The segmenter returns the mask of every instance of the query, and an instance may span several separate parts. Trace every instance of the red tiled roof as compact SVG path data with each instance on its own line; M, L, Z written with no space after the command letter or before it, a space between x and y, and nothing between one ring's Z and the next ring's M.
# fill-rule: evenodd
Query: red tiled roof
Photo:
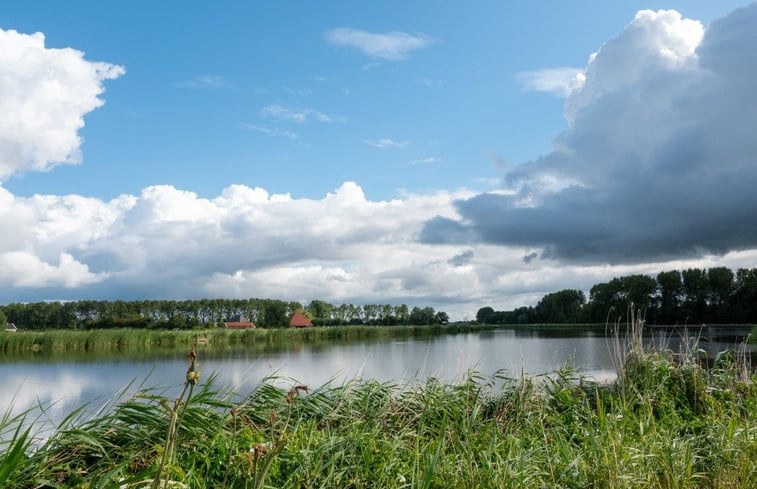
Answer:
M313 323L303 314L297 310L292 316L290 320L290 327L312 327Z
M245 321L247 322L224 322L224 326L225 328L236 329L244 329L253 328L255 327L253 323L249 321Z

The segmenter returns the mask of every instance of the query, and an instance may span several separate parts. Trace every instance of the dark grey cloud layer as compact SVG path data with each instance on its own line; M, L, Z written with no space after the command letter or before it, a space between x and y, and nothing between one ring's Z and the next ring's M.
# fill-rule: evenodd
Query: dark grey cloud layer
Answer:
M505 176L505 183L510 192L481 194L457 203L461 220L438 218L428 221L421 234L422 242L480 242L542 248L543 256L582 262L628 263L696 256L703 253L719 254L757 246L757 30L757 4L752 4L712 23L698 42L696 23L681 18L674 11L640 13L619 37L605 44L587 66L585 86L566 100L566 112L572 124L556 139L554 151L544 157L521 165Z

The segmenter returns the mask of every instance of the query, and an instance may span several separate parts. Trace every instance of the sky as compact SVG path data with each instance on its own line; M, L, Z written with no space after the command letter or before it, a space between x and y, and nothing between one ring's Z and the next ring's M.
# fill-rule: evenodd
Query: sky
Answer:
M753 89L757 74L757 5L741 1L608 2L603 0L440 2L141 2L30 2L5 0L0 11L0 303L84 299L192 299L206 297L266 297L286 300L430 305L458 319L472 318L482 305L502 309L535 304L544 294L567 288L583 289L616 276L693 267L754 267L757 262L757 106Z

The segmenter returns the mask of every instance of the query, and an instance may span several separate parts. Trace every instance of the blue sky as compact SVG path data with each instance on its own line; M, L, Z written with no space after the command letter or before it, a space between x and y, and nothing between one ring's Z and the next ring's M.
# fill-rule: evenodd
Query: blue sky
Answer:
M87 115L82 137L83 165L57 168L54 172L18 175L4 185L21 196L36 193L76 193L108 198L155 184L171 184L210 197L232 182L315 198L348 180L357 181L371 198L391 198L401 189L488 188L482 181L502 177L496 162L521 163L548 151L555 135L564 127L561 98L523 90L515 77L519 72L557 66L584 66L589 55L627 24L642 4L638 2L575 1L531 2L480 2L475 5L433 2L345 2L322 5L304 2L128 2L104 5L100 2L10 2L0 7L0 27L27 33L44 32L47 47L71 47L84 52L87 59L123 65L127 74L106 84L105 106ZM400 31L429 38L428 46L407 53L405 60L387 60L327 42L326 33L341 26L377 33ZM685 14L705 22L730 10L740 2L647 2L644 8L680 8ZM270 105L317 111L334 119L331 123L278 121L260 113ZM242 127L246 125L289 131L298 137L270 136ZM364 142L390 139L402 147L380 149Z
M7 273L0 276L0 302L91 297L258 296L308 300L432 303L464 315L489 302L506 307L533 302L544 293L566 286L581 288L617 273L657 271L681 265L750 265L756 240L750 229L718 242L694 232L675 217L711 200L686 203L662 220L681 240L662 239L643 218L666 201L651 199L652 211L631 203L631 188L616 187L615 200L574 199L565 189L614 188L616 171L606 161L631 157L626 143L604 148L615 136L599 116L612 93L635 107L617 130L659 153L673 149L704 155L715 149L698 147L681 131L712 115L691 110L660 128L674 128L668 138L649 139L642 115L660 122L678 92L648 92L649 72L694 85L705 71L729 78L712 63L699 65L698 45L719 47L708 26L723 17L724 31L752 21L751 10L725 18L745 1L623 2L565 0L537 2L278 2L3 2L0 6L0 29L25 36L42 32L51 68L3 57L0 70L18 79L0 102L20 110L26 84L53 79L70 67L53 49L70 48L82 53L85 63L109 63L108 76L94 74L85 90L66 78L87 101L53 96L54 111L35 98L39 118L61 118L61 133L44 132L36 122L17 135L10 111L5 140L1 142L4 232L28 236L0 250ZM153 232L180 239L204 233L213 244L190 246L175 257L159 251L172 245L155 241ZM753 161L742 161L750 147L744 142L744 154L733 155L733 172L706 172L730 186L736 173L750 184ZM256 187L270 201L275 194L288 194L293 203L287 211L251 209ZM231 233L268 243L256 253L276 258L250 260L243 241L232 247L224 237ZM699 227L733 229L734 209L716 211ZM169 290L153 275L157 261L181 285ZM313 243L307 254L285 234L296 227ZM645 239L632 244L612 223L627 224ZM675 9L680 16L637 16L643 10ZM553 209L572 209L574 215L600 217L573 221ZM553 219L577 227L556 234ZM745 192L739 209L750 210L755 201ZM566 75L588 80L578 86L566 86ZM650 172L669 167L650 157ZM750 60L736 58L745 65L739 76L750 76ZM355 218L369 219L364 228L352 229ZM587 68L591 54L598 52L598 62ZM581 235L596 240L580 248ZM327 285L336 276L348 286ZM667 26L681 35L661 36ZM83 128L68 122L83 116ZM657 61L642 55L649 46ZM691 101L706 96L692 89ZM749 97L735 106L754 106ZM614 39L619 49L602 48ZM730 101L711 103L726 110ZM743 47L754 41L744 32ZM105 105L91 104L97 95Z

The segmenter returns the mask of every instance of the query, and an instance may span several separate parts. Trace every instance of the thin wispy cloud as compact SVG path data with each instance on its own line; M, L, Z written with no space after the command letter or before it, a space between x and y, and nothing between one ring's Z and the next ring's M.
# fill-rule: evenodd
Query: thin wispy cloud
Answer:
M244 123L237 124L240 129L252 131L262 133L272 137L285 137L291 139L297 138L297 134L291 131L283 129L261 125L257 125Z
M359 50L369 57L374 58L393 61L406 59L411 52L427 47L433 42L431 38L423 34L414 35L404 32L394 31L383 34L348 28L337 28L326 32L324 36L327 41L337 46L354 48Z
M312 95L312 89L308 88L295 88L284 86L282 89L290 95L297 97L303 97Z
M180 88L203 89L212 89L231 88L235 85L231 82L218 75L204 75L177 83L174 85Z
M489 178L482 177L477 178L473 178L473 182L482 184L493 187L498 187L502 185L502 179L497 177L487 177Z
M410 161L410 164L414 165L423 164L431 164L436 162L439 160L435 157L428 157L424 158L414 159Z
M314 121L326 123L332 122L334 119L330 116L313 109L302 107L293 108L277 104L271 104L261 109L261 114L266 117L303 124Z
M424 77L423 78L419 78L417 81L418 84L429 87L439 87L443 85L443 83L441 80Z
M496 168L501 171L508 171L511 167L508 161L499 154L490 151L488 155L494 166Z
M568 67L561 67L557 68L548 68L539 70L520 72L515 77L524 90L546 92L556 95L565 97L571 94L575 90L583 86L586 79L585 70L580 68Z
M391 148L406 148L410 142L406 140L404 141L395 141L391 139L387 138L383 138L378 140L364 140L365 143L374 147L382 149Z

